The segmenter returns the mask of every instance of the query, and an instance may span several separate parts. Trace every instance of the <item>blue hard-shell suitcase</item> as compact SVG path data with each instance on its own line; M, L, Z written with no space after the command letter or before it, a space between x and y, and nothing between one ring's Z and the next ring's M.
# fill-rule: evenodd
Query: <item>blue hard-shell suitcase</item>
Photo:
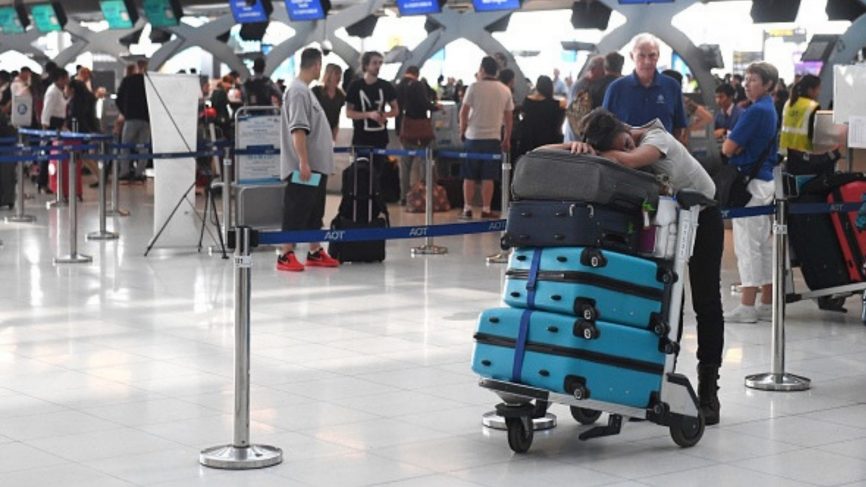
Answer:
M671 284L676 280L676 274L665 265L660 265L657 261L590 247L554 247L550 248L521 248L514 251L510 259L503 299L506 305L576 315L588 321L599 320L653 330L660 335L666 333L665 319L667 315Z
M479 320L471 368L481 376L529 385L560 393L573 394L579 389L578 394L583 398L642 408L652 407L661 386L666 356L664 350L665 340L648 331L599 321L593 323L574 317L526 309L496 308L482 312Z

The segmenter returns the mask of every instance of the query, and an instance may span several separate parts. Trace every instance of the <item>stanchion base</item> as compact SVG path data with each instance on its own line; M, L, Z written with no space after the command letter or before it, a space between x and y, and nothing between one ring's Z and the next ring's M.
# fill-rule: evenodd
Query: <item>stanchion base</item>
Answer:
M759 390L770 391L781 391L785 392L802 391L810 389L811 383L811 379L791 374L786 373L782 374L763 373L747 376L745 379L745 385L750 388Z
M93 257L81 254L72 254L61 257L55 257L53 260L54 264L80 263L90 263L93 261Z
M448 253L448 249L449 248L435 245L424 245L419 247L415 247L411 249L411 255L443 255Z
M503 264L508 263L510 252L504 251L493 255L491 255L486 258L486 262L489 264Z
M119 238L119 234L112 232L95 232L87 233L86 238L88 240L95 240L100 241L115 240Z
M54 200L46 203L46 209L59 208L64 208L68 206L68 202L66 201L62 201Z
M126 217L130 215L130 211L123 209L119 209L117 210L107 210L106 213L107 216L115 216Z
M482 426L492 429L505 431L507 428L504 417L500 416L493 410L482 415ZM551 413L547 413L543 418L533 418L533 427L534 431L542 431L555 428L557 423L557 419L555 415Z
M36 221L36 217L31 215L23 215L21 216L8 216L4 218L5 222L10 223L31 223Z
M282 450L276 447L264 445L253 445L243 448L238 448L232 445L224 445L203 450L200 454L199 461L204 466L213 468L235 470L243 470L269 467L281 463L283 459Z

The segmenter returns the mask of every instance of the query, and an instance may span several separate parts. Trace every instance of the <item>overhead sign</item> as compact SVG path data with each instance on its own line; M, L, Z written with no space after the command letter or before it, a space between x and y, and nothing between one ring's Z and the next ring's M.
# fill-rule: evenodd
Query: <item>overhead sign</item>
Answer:
M33 18L34 24L39 32L45 33L62 31L64 15L58 11L56 4L34 4L31 8L31 14Z
M158 28L177 26L183 13L178 0L143 0L143 9L147 19L153 27Z
M769 29L764 31L764 38L782 38L783 41L788 42L802 43L807 41L807 33L805 29L801 28L781 28L777 29Z
M397 0L396 4L401 16L422 15L441 13L441 7L438 0Z
M285 0L286 8L291 21L313 21L325 19L326 13L323 7L321 0Z
M255 0L255 3L251 4L246 0L230 0L230 5L233 16L236 22L241 23L255 23L268 21L269 15L264 6L262 0Z
M131 29L139 17L135 7L131 3L124 0L100 0L100 8L108 24L110 29Z
M520 0L473 0L473 7L476 12L483 12L509 10L516 10L520 8Z
M0 34L19 34L24 33L25 27L22 23L21 19L17 10L14 6L4 6L0 8Z

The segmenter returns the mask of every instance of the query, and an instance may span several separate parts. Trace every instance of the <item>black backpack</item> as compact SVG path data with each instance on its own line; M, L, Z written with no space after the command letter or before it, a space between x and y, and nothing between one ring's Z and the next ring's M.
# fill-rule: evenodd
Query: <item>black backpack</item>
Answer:
M265 78L251 78L244 83L244 101L246 106L270 106L273 104L271 98L274 93L270 86L269 81Z
M383 214L387 214L387 209L381 194L379 182L375 176L370 183L371 161L366 157L359 157L342 172L342 187L341 191L342 197L338 211L338 215L342 218L360 223L367 223ZM372 199L372 214L370 214L371 204Z

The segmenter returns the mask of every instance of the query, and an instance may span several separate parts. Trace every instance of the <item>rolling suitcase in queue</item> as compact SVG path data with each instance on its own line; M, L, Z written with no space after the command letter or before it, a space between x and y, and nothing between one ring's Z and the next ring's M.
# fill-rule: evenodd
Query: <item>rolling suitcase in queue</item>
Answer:
M387 207L382 201L374 177L374 172L369 159L365 157L357 157L350 166L343 171L342 178L342 197L337 216L331 221L331 230L339 230L369 228L386 228L390 226ZM382 262L385 258L385 240L378 241L330 242L328 252L332 257L342 262ZM363 177L368 183L366 190L360 185L359 181Z
M643 225L642 214L637 210L628 211L574 201L553 201L521 200L512 202L509 208L506 229L501 242L503 248L518 247L587 246L593 246L620 250L624 252L635 253L639 250L639 232Z
M665 317L669 302L671 284L678 279L673 271L651 260L610 251L587 247L555 247L551 248L519 248L513 252L507 272L503 298L507 305L522 308L530 308L579 316L589 321L602 320L639 328L658 330L659 335L667 332Z
M13 209L16 201L16 185L17 181L16 164L0 163L0 206L8 206L9 210ZM17 131L10 125L4 115L0 114L0 137L13 137L17 135ZM14 143L10 146L14 147Z
M830 214L838 243L843 256L850 282L860 282L864 280L863 264L866 253L866 232L859 230L856 225L857 211L848 213L834 213ZM834 188L827 197L827 203L861 202L864 194L866 194L866 181L854 181Z
M606 410L608 423L585 431L578 437L582 440L619 434L625 417L641 418L669 428L672 439L681 447L690 447L700 442L704 429L704 420L698 405L698 398L687 377L675 372L684 284L680 277L691 255L701 206L715 204L698 193L682 190L677 196L678 204L675 255L661 267L657 261L603 251L561 248L537 249L518 249L512 261L512 270L524 273L525 279L510 278L517 289L526 294L525 308L506 311L495 309L481 315L473 355L473 370L482 376L479 385L496 393L504 401L496 406L496 413L505 419L509 446L517 453L527 452L533 441L533 418L543 418L551 402L569 405L574 418L583 424L593 424ZM609 318L601 306L592 321L583 315L574 316L566 307L559 315L539 310L543 271L551 267L565 270L547 271L557 273L578 272L593 275L592 270L663 288L664 312L663 329L646 326L646 310L631 324ZM651 268L662 269L659 275L668 275L671 279L659 278L651 272Z

